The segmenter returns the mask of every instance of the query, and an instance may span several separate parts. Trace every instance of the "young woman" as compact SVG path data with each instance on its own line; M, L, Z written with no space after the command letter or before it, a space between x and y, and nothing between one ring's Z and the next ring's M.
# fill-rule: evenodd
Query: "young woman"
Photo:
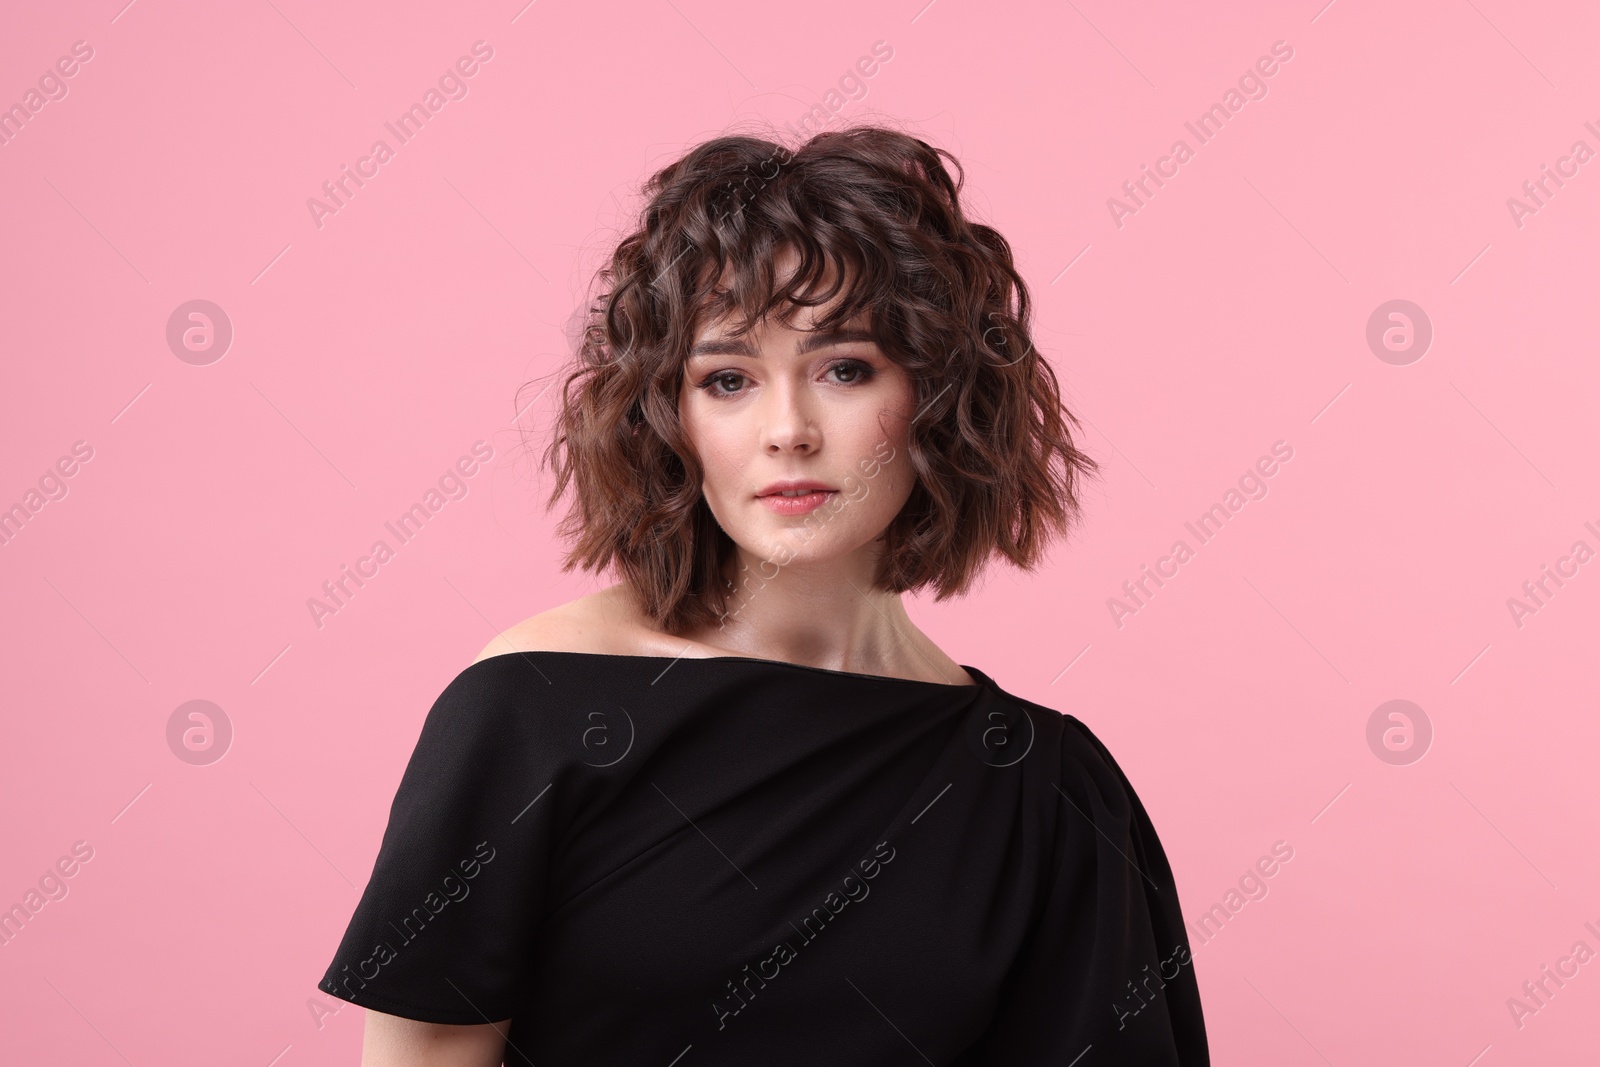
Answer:
M703 144L650 179L641 227L618 244L587 317L547 458L557 473L552 505L572 486L567 568L615 569L617 584L511 627L447 685L432 707L398 789L373 873L319 989L368 1008L364 1065L573 1065L1201 1065L1209 1062L1199 995L1172 873L1149 817L1112 756L1081 721L1009 694L981 669L960 664L911 622L901 595L928 587L941 599L966 591L995 554L1029 569L1078 516L1077 481L1096 467L1073 443L1052 368L1031 346L1029 296L1002 235L963 214L959 162L919 140L884 128L818 134L795 153L762 139L728 136Z

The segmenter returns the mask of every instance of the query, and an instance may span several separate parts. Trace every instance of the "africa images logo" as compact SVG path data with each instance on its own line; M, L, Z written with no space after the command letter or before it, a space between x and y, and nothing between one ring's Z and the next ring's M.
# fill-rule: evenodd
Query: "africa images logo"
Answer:
M373 141L367 154L356 159L354 169L341 163L339 176L322 184L323 199L313 196L307 198L306 205L313 223L319 231L324 228L326 217L337 215L369 181L377 177L383 166L395 158L398 149L413 140L449 102L463 100L471 90L469 82L494 56L494 48L481 38L471 46L472 56L462 55L437 78L436 86L428 86L419 102L415 101L393 121L384 122L384 127L395 140L394 147L381 137Z
M874 856L859 861L860 877L853 871L842 878L840 890L830 890L822 902L803 918L800 926L793 926L800 938L800 948L810 943L851 903L865 900L870 890L866 883L879 874L882 868L895 858L895 851L885 840L875 847ZM742 1011L760 990L782 973L782 968L798 958L798 950L786 939L779 942L770 954L752 967L746 963L737 985L734 978L725 982L730 997L712 1001L712 1009L718 1018L718 1030L726 1029L728 1020Z
M479 875L484 867L495 858L496 853L486 840L475 846L474 857L458 861L461 872L459 878L453 871L442 878L442 890L433 890L396 925L391 919L389 926L396 931L399 947L403 948L420 936L430 922L451 903L464 901L472 890L467 882ZM364 989L367 981L378 978L382 967L398 957L399 949L388 941L380 941L374 947L371 955L358 963L353 974L349 964L344 964L344 976L338 980L344 984L347 998L352 995L351 982L357 983L356 988ZM334 993L327 985L319 985L325 992Z

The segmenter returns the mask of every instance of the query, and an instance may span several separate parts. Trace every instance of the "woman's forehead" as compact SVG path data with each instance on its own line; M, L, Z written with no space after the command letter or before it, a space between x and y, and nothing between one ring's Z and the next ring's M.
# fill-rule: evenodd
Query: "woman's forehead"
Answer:
M826 314L840 302L835 300L824 306L812 306L789 303L782 304L754 323L745 333L781 332L810 332L818 329ZM726 336L740 332L738 328L743 322L743 315L737 308L719 318L702 320L695 332L696 339ZM870 309L862 309L848 319L831 325L829 329L868 328L870 324ZM787 317L779 313L789 311Z

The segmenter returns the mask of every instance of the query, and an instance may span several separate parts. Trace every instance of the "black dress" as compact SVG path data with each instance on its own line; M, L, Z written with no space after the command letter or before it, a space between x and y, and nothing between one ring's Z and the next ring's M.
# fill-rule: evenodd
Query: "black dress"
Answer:
M735 656L695 659L543 651L493 656L464 669L434 702L398 788L372 875L319 989L380 1012L438 1023L473 1024L512 1019L504 1062L551 1067L652 1064L661 1067L828 1065L1208 1065L1200 998L1172 872L1147 813L1108 751L1079 720L1014 696L968 665L975 687L894 679Z

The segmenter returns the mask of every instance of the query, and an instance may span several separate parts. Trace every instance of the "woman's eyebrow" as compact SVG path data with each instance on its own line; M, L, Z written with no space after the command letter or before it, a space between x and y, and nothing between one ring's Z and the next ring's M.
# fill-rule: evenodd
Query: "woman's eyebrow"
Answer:
M877 337L871 331L853 328L818 332L808 332L798 344L798 351L802 354L833 345L857 341L877 343ZM730 338L709 340L698 342L691 348L690 357L706 355L741 355L756 358L760 357L745 338Z

